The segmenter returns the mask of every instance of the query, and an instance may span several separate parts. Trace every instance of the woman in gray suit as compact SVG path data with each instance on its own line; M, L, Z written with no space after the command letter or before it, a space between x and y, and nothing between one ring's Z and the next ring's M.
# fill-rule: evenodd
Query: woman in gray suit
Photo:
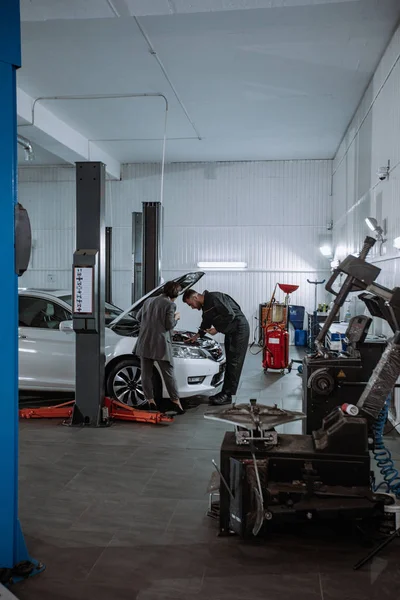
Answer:
M153 378L154 361L156 361L160 369L171 400L174 404L176 412L181 415L184 411L180 402L174 371L171 333L180 317L176 310L176 306L174 302L178 296L181 289L180 285L174 282L168 282L164 285L163 292L160 296L147 299L137 315L137 319L140 323L140 331L135 351L141 360L142 382L144 395L152 409L158 409L154 399Z

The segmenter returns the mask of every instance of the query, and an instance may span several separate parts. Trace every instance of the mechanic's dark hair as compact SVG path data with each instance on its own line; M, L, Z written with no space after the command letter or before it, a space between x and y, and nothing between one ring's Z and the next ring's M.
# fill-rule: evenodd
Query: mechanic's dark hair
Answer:
M170 281L165 283L163 290L164 294L171 299L176 299L178 296L182 288L179 284L173 281Z
M186 302L195 295L199 294L198 293L196 290L192 289L189 289L184 292L182 300L184 301L182 302Z

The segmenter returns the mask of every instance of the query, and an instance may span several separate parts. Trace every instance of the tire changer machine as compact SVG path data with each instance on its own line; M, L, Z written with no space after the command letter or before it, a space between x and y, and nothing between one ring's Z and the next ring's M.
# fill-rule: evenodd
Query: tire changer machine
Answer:
M340 290L336 295L331 313L316 340L316 356L325 361L329 351L323 345L325 334L350 292L363 292L361 296L373 315L383 318L388 322L394 334L383 353L359 399L354 398L353 406L335 406L310 435L279 434L274 427L305 418L305 413L282 410L276 406L257 405L256 400L222 409L211 409L205 413L205 418L229 423L234 426L234 432L226 432L220 451L220 498L219 517L221 534L235 533L245 538L268 532L268 524L333 518L355 520L373 517L384 518L384 507L395 502L389 494L373 492L372 485L370 451L373 447L373 429L400 374L400 288L389 289L375 283L381 269L365 261L368 253L377 240L367 236L359 257L349 255L334 272L326 287L330 287L341 272L346 276Z

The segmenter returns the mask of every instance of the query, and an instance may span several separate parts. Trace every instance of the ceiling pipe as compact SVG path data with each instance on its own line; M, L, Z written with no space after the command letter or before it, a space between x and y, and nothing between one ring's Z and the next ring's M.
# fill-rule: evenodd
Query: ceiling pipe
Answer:
M162 98L165 103L164 132L163 135L162 156L160 201L163 205L164 187L165 162L168 113L169 105L166 96L161 93L127 93L125 94L103 94L81 95L71 95L53 96L39 97L35 99L32 105L32 122L30 123L20 125L20 127L27 126L35 126L35 112L36 104L43 101L54 101L59 100L63 101L84 100L124 99L151 98ZM90 160L90 146L91 140L88 140L88 157Z
M26 161L30 161L34 160L34 151L31 142L26 138L18 134L17 137L17 143L22 146L25 152L25 159Z
M191 118L186 108L169 76L167 71L162 61L156 51L148 35L141 24L137 16L132 15L137 27L145 41L149 49L150 54L155 58L166 80L177 100L196 135L196 137L199 141L203 140L195 124ZM115 0L105 0L117 19L122 17L120 16L129 16L127 15L122 15L114 3ZM172 0L166 0L170 9L171 14L176 14L176 8Z
M138 18L134 16L134 20L140 32L147 44L151 55L155 58L164 76L176 98L184 113L196 135L198 140L202 142L202 138L195 124L191 118L186 108L168 74L164 65L156 51L149 37L140 23Z

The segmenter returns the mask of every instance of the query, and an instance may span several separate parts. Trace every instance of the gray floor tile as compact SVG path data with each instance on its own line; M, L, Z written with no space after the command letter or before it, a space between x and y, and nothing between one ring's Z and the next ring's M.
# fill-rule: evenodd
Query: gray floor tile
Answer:
M109 546L103 553L90 573L88 580L107 583L118 582L122 575L127 585L136 585L142 580L141 587L146 587L150 581L164 579L176 579L181 578L185 579L200 578L204 577L205 567L202 560L202 553L197 550L197 545L183 545L165 546L154 544L132 547L121 547Z
M329 576L328 579L332 579L335 574L339 578L349 575L349 567L354 565L369 553L372 547L371 545L363 545L361 541L356 538L348 537L344 534L338 537L336 541L318 540L318 560L317 558L318 569L321 574ZM379 555L362 568L361 573L367 574L373 580L382 575L383 572L395 575L400 579L400 570L398 566L398 559L400 546L397 540L381 551Z
M122 451L120 446L109 446L105 448L92 445L83 447L80 444L73 447L69 447L67 451L62 454L55 462L58 465L75 467L92 466L102 466L103 468L112 469L116 464L123 465L127 462L137 449L136 447L130 446Z
M85 466L66 486L66 490L73 492L98 494L96 493L114 494L127 493L136 494L140 494L156 472L154 468L136 468L125 465L115 465L112 470L108 469L106 470L101 466Z
M321 600L321 595L318 575L296 575L290 574L280 575L268 574L268 576L262 575L252 575L232 573L230 577L227 576L215 578L205 577L201 593L199 598L213 600L230 600L233 598L240 598L246 600L285 600L293 598L301 598L301 600Z
M84 546L66 547L55 540L53 543L45 541L39 538L40 532L35 538L29 537L29 548L32 555L46 565L46 577L63 580L69 582L72 580L85 580L105 551L105 548L101 546ZM38 581L41 575L37 576Z
M173 542L173 535L166 532L166 523L161 523L147 522L144 520L137 522L128 529L117 531L113 536L109 544L109 547L114 548L133 548L157 545L163 546L165 548L170 546Z
M48 577L48 573L18 585L15 589L20 600L127 600L137 600L139 591L133 586L125 586L122 578L120 584L113 582L113 584L79 581L72 579L67 582L63 579L53 579Z
M350 574L341 574L338 578L338 574L321 574L321 583L324 600L391 600L396 597L398 588L400 581L400 571L392 572L385 571L385 561L379 560L381 569L374 573L364 572L358 572Z
M48 444L41 442L33 442L29 444L29 452L25 451L20 453L20 461L19 459L20 469L23 467L41 468L43 464L50 463L55 463L62 458L69 449L71 445L63 444ZM22 438L26 445L25 433L23 433Z
M252 392L253 391L257 393L258 393L262 390L265 389L265 384L262 380L258 381L253 378L250 380L244 380L240 385L239 390L241 395L244 394L248 394Z
M169 499L164 496L149 499L129 494L121 495L117 494L102 497L98 495L85 513L77 520L73 524L73 529L86 529L101 530L105 528L105 521L107 527L110 531L129 530L135 527L139 523L148 523L159 527L166 526L174 514L178 501L174 499Z
M75 548L79 549L92 548L104 548L111 544L114 533L107 528L98 528L97 530L88 526L80 528L68 523L63 526L58 526L53 524L47 525L43 523L39 525L37 520L22 522L24 534L31 536L40 535L40 541L45 544L53 547L55 553L58 548ZM28 545L33 557L44 561L44 555L40 547L36 552L35 547L30 544ZM55 575L50 568L53 578ZM40 526L40 534L37 533Z
M52 463L43 463L40 465L21 465L19 471L19 476L24 482L24 487L25 493L33 495L36 491L45 490L60 491L69 484L78 473L82 470L82 466L75 466Z
M192 598L197 598L203 586L203 578L192 578L188 579L174 579L156 580L150 583L147 589L140 590L138 596L138 600L156 600L172 598L178 600L182 600Z
M206 482L198 479L195 475L195 471L193 468L192 476L189 477L185 475L178 474L173 477L161 470L144 486L141 495L147 498L191 499L196 500L199 498L204 498L206 494Z

